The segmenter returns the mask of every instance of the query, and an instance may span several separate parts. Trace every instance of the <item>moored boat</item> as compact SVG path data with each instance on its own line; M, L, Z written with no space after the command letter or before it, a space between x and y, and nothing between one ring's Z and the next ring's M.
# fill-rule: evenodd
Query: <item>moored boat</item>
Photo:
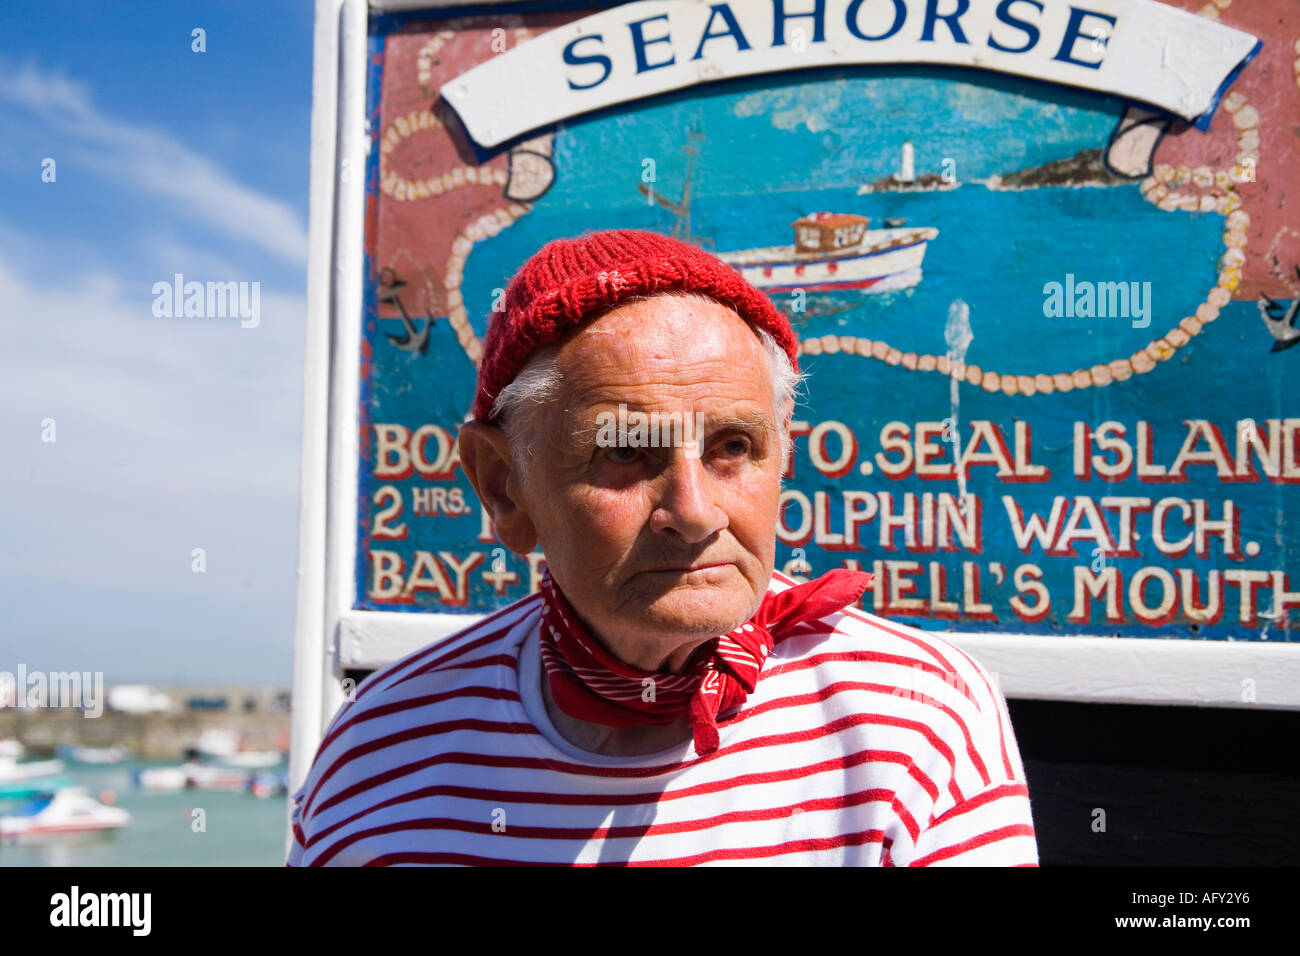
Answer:
M88 764L116 764L121 762L129 756L129 752L124 748L115 746L107 747L74 746L56 746L55 751L58 756L70 762Z
M133 776L134 782L137 788L145 791L166 792L171 792L184 790L188 783L187 767L183 766L162 766L142 768L136 771Z
M0 757L0 784L15 783L21 783L55 775L63 772L65 768L64 762L58 759L21 762L11 757Z
M181 765L143 768L135 774L135 784L139 789L160 792L172 792L186 789L242 791L247 788L252 775L249 770L191 761Z
M85 787L66 787L42 795L13 813L0 818L0 841L12 843L39 837L111 832L130 825L131 814L123 809L105 805L91 796Z
M190 749L190 755L200 763L206 765L219 764L227 767L243 769L263 769L275 767L284 761L285 756L280 750L257 750L245 748L238 733L228 730L216 728L208 728L203 731L194 747Z
M61 777L42 777L37 779L10 783L0 783L0 802L9 802L21 800L29 800L33 798L60 788L73 785L69 779Z
M274 773L266 771L261 771L254 774L249 782L249 791L256 797L265 799L274 796L286 794L288 790L287 772Z
M186 768L188 776L187 786L192 789L242 791L247 789L252 775L248 770L213 765L197 764L188 764Z
M222 758L221 762L230 767L244 769L266 769L275 767L284 762L284 755L279 751L272 750L262 751L253 751L239 751Z

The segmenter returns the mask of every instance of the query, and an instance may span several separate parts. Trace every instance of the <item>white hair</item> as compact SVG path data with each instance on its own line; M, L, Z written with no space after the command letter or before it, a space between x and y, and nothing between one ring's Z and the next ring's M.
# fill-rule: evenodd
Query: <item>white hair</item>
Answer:
M497 396L492 407L489 420L500 424L506 434L516 466L521 470L525 458L531 455L532 443L538 436L537 422L543 409L559 395L563 379L557 361L560 344L552 343L533 352L518 374ZM774 406L779 417L786 406L795 404L803 375L795 370L788 354L766 330L751 325L768 355ZM636 296L626 301L636 301L666 296L688 300L697 304L716 305L718 301L697 293L679 290L671 290L652 296ZM776 423L781 430L782 468L783 473L790 453L790 438L783 419Z

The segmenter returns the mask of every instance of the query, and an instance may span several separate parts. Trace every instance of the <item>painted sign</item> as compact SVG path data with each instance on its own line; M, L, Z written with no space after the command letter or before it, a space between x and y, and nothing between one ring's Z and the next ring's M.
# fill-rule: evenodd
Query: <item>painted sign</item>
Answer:
M1194 13L1156 2L810 3L629 4L581 21L573 11L463 16L433 12L372 17L367 61L369 135L354 607L476 615L536 590L545 558L502 548L459 465L454 439L470 405L486 327L513 272L546 241L600 228L650 228L704 244L766 292L791 318L809 377L777 531L779 566L796 576L848 565L877 573L866 608L920 627L1035 634L1289 641L1295 632L1300 402L1293 398L1300 233L1282 211L1296 184L1300 10L1290 3L1217 1ZM902 25L888 57L939 62L858 66L867 53L840 56L850 7L863 25L894 7ZM822 69L744 76L750 51L774 70L773 10L808 29L806 58L824 50ZM564 50L592 59L581 75L616 89L596 112L573 91L528 114L568 72ZM1089 59L1092 16L1115 19L1094 69L1059 59ZM649 19L665 41L638 49L627 24ZM637 56L677 63L638 80ZM1029 38L1012 20L1035 26L1034 50L999 51ZM1140 41L1125 23L1172 24ZM934 57L897 52L918 49L932 19ZM1186 78L1180 107L1160 97ZM573 47L575 31L602 41Z
M1207 123L1228 80L1259 48L1255 36L1150 0L1109 0L1089 6L1021 0L973 5L967 0L945 5L937 0L835 0L712 3L646 0L583 18L485 62L444 84L440 90L478 143L493 147L529 130L616 103L722 79L796 69L854 64L935 63L995 70L1107 92L1161 107L1190 121Z

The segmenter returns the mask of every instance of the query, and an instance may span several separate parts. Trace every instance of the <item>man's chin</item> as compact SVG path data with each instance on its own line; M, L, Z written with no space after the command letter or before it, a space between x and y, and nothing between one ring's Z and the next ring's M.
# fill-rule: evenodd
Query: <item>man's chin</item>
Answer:
M645 623L666 633L691 634L703 636L714 636L726 633L748 620L752 616L754 597L747 589L742 593L732 590L722 590L715 588L682 586L673 589L645 609L641 616Z

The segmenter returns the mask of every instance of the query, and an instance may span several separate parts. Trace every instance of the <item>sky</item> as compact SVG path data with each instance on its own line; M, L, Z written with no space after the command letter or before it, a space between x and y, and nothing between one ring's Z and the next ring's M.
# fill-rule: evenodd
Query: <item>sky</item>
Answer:
M0 556L0 671L100 671L111 682L290 684L291 679L306 283L313 9L310 0L72 2L8 0L0 6ZM159 316L154 287L179 273L190 281L258 283L258 319ZM194 29L203 29L204 51L195 51Z

